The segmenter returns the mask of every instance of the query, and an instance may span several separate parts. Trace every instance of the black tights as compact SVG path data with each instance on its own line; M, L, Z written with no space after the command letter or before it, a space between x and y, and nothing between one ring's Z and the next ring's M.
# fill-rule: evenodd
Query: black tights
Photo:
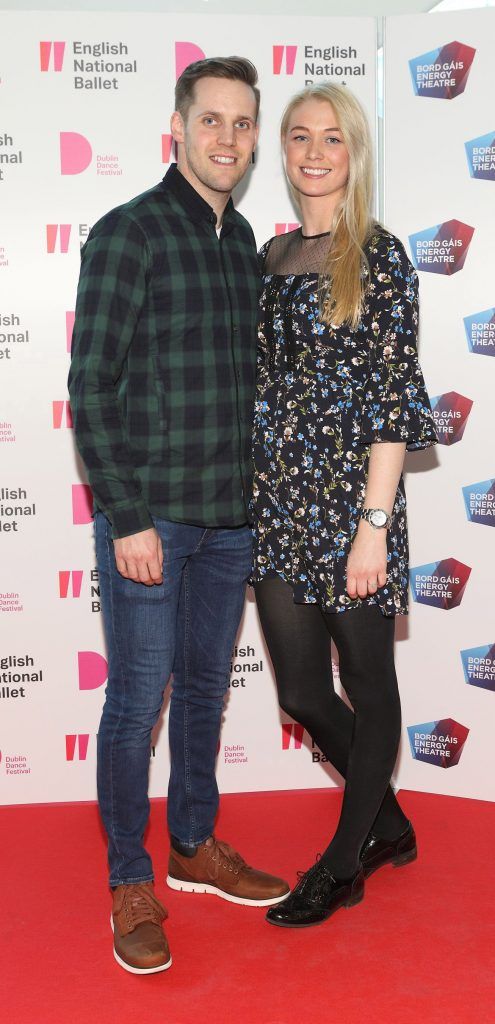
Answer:
M291 586L278 577L268 577L254 587L259 616L275 672L280 706L307 730L327 758L346 780L342 809L336 833L322 857L336 877L349 877L357 868L362 845L370 829L383 838L395 839L407 827L407 821L389 784L395 762L400 736L400 703L393 657L394 619L383 616L378 607L366 605L341 613L323 613L317 605L294 603ZM340 678L354 711L336 694L333 683L330 647L330 636L338 649Z

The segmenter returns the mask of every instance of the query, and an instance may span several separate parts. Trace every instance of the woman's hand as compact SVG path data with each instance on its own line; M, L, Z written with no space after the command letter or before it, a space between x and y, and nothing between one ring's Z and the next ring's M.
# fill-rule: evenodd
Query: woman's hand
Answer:
M386 572L387 558L386 529L374 529L366 520L361 520L348 557L347 566L347 594L354 599L358 596L363 598L376 593L377 589L385 585L387 576Z

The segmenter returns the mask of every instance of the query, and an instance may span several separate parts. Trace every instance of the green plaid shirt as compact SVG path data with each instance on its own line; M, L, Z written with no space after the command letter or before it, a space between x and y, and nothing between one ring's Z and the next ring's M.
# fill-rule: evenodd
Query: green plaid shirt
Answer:
M255 240L250 226L228 201L219 240L214 212L172 164L162 183L107 214L94 226L84 246L76 308L69 387L77 443L86 467L96 504L112 522L114 537L123 537L152 526L152 516L207 527L230 527L246 523L251 483L251 436L255 381L257 308L260 289Z

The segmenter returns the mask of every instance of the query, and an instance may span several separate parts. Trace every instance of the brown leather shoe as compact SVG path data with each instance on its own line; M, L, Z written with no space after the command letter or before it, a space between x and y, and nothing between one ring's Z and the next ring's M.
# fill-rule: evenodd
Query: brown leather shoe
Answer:
M160 972L169 968L172 962L166 937L162 928L162 922L167 918L167 912L155 895L152 882L135 884L124 884L117 887L113 894L113 906L111 922L114 933L114 955L117 962L127 971L134 974L148 974Z
M231 846L211 836L197 848L195 856L191 858L182 855L172 848L170 853L167 883L174 890L190 892L214 894L228 901L242 905L267 906L279 903L291 892L288 884L281 879L249 867L243 859Z

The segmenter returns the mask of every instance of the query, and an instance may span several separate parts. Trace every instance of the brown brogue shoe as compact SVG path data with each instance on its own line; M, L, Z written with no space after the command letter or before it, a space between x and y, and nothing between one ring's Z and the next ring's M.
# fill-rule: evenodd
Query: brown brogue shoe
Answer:
M240 855L229 845L211 836L197 848L195 856L191 858L182 855L172 848L170 853L167 883L170 888L179 891L214 894L230 902L244 905L267 906L279 903L289 894L290 888L284 880L249 867Z
M161 972L169 968L172 962L167 940L161 924L167 918L167 911L155 896L152 882L124 884L117 887L113 894L113 906L111 922L114 934L114 956L119 965L127 971L134 974L148 974Z

